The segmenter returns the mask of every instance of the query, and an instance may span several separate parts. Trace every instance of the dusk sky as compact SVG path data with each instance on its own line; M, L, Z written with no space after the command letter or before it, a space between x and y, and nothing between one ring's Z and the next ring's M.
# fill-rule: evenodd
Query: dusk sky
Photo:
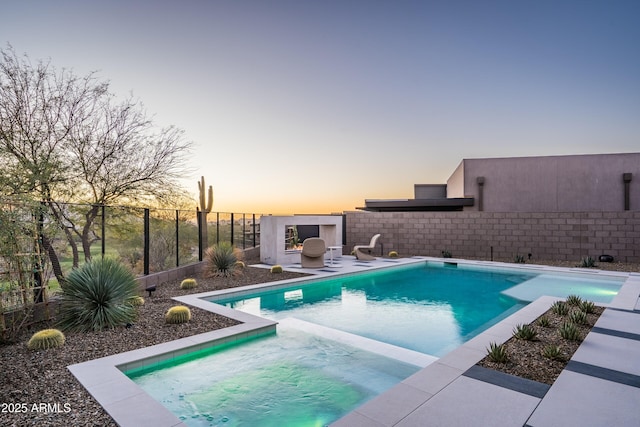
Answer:
M413 198L413 184L444 183L463 158L630 152L640 152L640 0L374 1L272 1L142 1L2 0L0 8L0 44L4 50L9 42L19 55L27 54L31 60L49 59L56 68L72 68L79 76L95 70L100 78L111 82L111 90L123 99L132 92L156 118L157 125L178 125L195 144L189 160L194 172L183 181L195 196L200 175L214 187L214 211L258 213L324 213L348 211L364 204L364 199Z

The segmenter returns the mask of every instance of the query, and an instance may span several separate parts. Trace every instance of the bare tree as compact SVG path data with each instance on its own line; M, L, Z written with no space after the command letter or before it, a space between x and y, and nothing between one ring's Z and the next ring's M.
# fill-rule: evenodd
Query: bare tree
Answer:
M156 130L152 120L145 113L142 104L131 99L115 104L112 96L100 98L101 105L87 114L82 126L77 126L72 129L66 147L78 169L77 183L74 187L77 192L75 199L91 205L90 209L85 212L85 220L82 229L75 230L82 242L85 259L91 259L90 248L92 241L92 226L99 213L99 206L117 203L139 204L152 199L166 199L182 191L177 183L178 179L185 171L185 154L191 145L183 140L183 130L173 127Z
M108 83L98 81L93 72L81 78L67 70L57 71L47 62L32 64L26 56L20 59L9 45L7 50L0 50L0 165L2 172L0 179L0 194L23 194L46 203L63 232L73 252L73 266L79 263L78 237L82 244L84 259L91 259L90 244L103 237L93 232L93 225L99 213L99 205L121 203L140 203L145 200L160 199L181 191L178 179L185 170L185 157L191 145L184 140L183 131L174 127L158 129L145 111L141 103L130 98L118 103L109 91ZM64 203L85 203L90 206L80 219L71 215ZM57 254L45 237L42 242L53 263L57 263ZM58 268L55 275L62 281L62 271Z

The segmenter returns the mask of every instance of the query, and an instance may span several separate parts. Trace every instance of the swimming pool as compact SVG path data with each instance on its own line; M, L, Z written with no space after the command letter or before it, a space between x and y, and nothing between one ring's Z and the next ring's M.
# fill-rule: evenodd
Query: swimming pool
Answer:
M201 357L187 357L182 360L169 360L154 367L131 370L125 373L141 388L190 426L325 426L418 371L419 367L355 348L345 344L306 333L285 324L279 326L277 333L248 340L219 350L214 347Z
M276 320L291 317L440 357L542 295L561 296L576 294L597 302L609 302L621 285L622 281L588 279L579 275L553 275L514 269L427 263L334 278L241 296L209 298L210 301L252 314Z
M591 279L587 287L580 285L585 276L573 274L546 275L541 283L539 272L505 268L494 269L473 265L467 266L439 263L421 263L415 265L326 279L301 281L265 291L237 291L243 295L206 298L233 308L280 321L277 334L184 362L176 360L158 364L149 370L127 372L136 383L189 425L244 425L255 425L258 419L261 425L306 425L301 420L313 422L307 425L325 425L415 372L418 366L333 339L341 334L361 336L438 356L446 353L525 305L536 290L546 294L551 282L565 294L580 294L583 289L595 289L600 298L610 301L623 280ZM305 325L321 325L303 331L295 325L297 321ZM336 332L325 336L314 332L318 328ZM286 402L299 402L293 409ZM361 365L367 374L359 376Z

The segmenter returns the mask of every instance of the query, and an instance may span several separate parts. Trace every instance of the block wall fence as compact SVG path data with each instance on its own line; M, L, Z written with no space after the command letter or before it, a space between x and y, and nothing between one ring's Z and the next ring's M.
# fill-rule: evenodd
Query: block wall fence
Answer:
M381 233L377 255L395 250L402 256L422 255L441 257L443 249L449 251L455 258L469 258L490 259L492 246L494 260L512 260L516 254L527 256L531 252L533 261L540 260L580 261L583 257L590 256L596 259L601 254L611 255L619 262L640 262L640 211L592 212L531 213L463 212L345 212L346 232L345 253L349 253L354 244L367 244L374 234Z

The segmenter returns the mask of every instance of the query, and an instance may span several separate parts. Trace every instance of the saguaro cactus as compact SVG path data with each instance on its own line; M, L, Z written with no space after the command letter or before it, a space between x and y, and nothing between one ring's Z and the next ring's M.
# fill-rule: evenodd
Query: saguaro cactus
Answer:
M205 181L203 175L198 183L199 195L199 200L200 204L198 208L200 217L200 230L201 236L202 248L208 248L207 215L211 211L213 204L213 191L212 186L208 186L208 194L205 194Z

